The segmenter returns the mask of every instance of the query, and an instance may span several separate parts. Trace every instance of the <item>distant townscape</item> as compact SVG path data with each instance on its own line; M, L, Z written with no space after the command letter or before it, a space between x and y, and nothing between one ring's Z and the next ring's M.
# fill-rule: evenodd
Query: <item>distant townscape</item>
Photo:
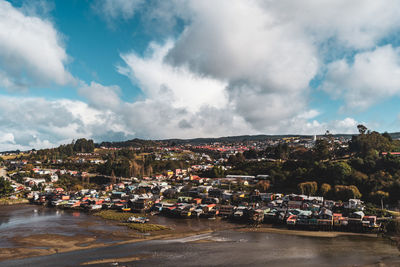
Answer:
M0 193L4 204L23 203L28 202L57 208L85 210L106 218L123 215L127 224L147 223L147 216L163 216L181 218L221 218L257 226L264 223L311 230L328 230L362 232L388 232L396 230L397 221L395 217L399 207L400 183L400 141L386 133L382 134L368 130L364 125L358 125L359 134L352 136L334 136L328 132L319 136L284 136L278 137L252 136L208 139L149 141L136 139L124 142L94 144L92 140L80 139L59 148L1 153L1 168Z

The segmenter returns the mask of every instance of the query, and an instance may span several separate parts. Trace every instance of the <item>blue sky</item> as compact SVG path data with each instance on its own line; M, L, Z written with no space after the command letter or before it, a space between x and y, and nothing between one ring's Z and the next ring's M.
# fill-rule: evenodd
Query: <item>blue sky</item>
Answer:
M400 59L399 17L400 5L397 1L313 1L249 1L133 0L71 1L19 0L0 0L0 143L0 150L52 147L81 137L92 138L97 142L141 138L185 138L251 134L321 134L328 130L335 133L355 133L360 122L373 130L394 132L399 131Z

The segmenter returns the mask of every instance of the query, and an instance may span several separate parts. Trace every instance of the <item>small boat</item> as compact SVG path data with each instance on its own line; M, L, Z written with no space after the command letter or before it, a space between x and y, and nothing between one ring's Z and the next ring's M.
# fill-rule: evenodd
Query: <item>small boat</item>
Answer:
M131 208L126 208L128 207L120 209L124 212L128 212L131 211Z
M98 210L102 209L102 205L99 205L93 204L89 206L89 210Z
M143 224L149 221L149 219L145 217L138 217L133 216L129 217L127 221L131 223L141 223Z

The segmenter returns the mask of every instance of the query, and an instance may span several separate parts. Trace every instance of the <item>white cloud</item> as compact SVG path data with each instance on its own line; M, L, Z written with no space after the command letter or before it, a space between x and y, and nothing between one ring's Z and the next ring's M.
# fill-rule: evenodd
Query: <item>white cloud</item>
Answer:
M274 14L278 23L297 25L298 30L307 33L311 39L317 42L321 42L332 41L334 38L339 44L349 48L359 49L372 48L383 38L397 29L400 21L398 14L400 7L400 2L393 0L385 0L381 1L369 0L355 0L351 1L343 0L306 0L302 1L280 0L275 1L260 1L265 9Z
M390 44L382 47L377 47L375 50L356 54L354 58L354 62L350 63L343 59L330 63L327 67L327 73L322 88L337 98L344 98L347 109L359 109L364 110L374 104L386 98L391 97L396 95L400 95L400 48L393 48Z
M165 45L159 46L152 43L147 55L143 58L134 53L122 54L126 66L119 66L118 71L127 76L142 89L144 100L130 104L135 110L131 119L138 127L136 133L144 137L148 132L155 136L169 136L189 137L206 135L212 136L243 132L250 133L301 133L325 131L329 128L341 132L354 132L354 119L349 118L322 123L313 119L320 112L309 108L309 84L323 65L325 44L332 42L339 50L361 53L358 49L367 49L375 46L380 40L397 27L398 15L385 7L389 3L397 10L397 4L391 1L383 3L357 1L353 3L342 1L333 2L307 1L303 3L296 3L285 1L179 1L179 3L172 1L172 5L176 5L177 9L170 17L179 16L186 21L185 29L176 41L168 41ZM208 124L203 120L205 111L213 110ZM341 78L330 80L334 86L340 86ZM208 78L215 86L202 86ZM163 122L167 125L173 125L172 129L161 127ZM214 125L217 120L220 126L214 128L207 125ZM236 122L236 126L225 126L232 122ZM140 111L147 110L146 115ZM353 12L357 12L356 19Z
M88 103L79 101L0 97L0 123L8 130L0 133L0 148L21 145L21 147L55 145L80 136L99 140L124 139L128 137L155 138L181 138L266 133L271 134L320 134L328 130L335 133L352 133L356 131L357 120L351 117L321 121L317 116L328 111L310 108L310 81L324 69L322 88L336 99L344 99L347 108L364 109L388 97L398 95L400 86L399 49L391 46L379 46L383 39L400 28L400 2L392 0L383 1L361 0L350 1L344 0L267 1L255 0L152 1L148 6L142 1L105 0L97 2L94 7L109 23L121 18L127 20L140 13L141 24L147 18L151 27L172 30L176 24L177 18L183 20L184 31L179 36L163 33L167 41L159 43L152 42L143 56L133 52L121 53L124 64L117 67L118 72L129 77L143 92L135 102L124 102L120 97L120 88L116 86L105 86L94 82L80 85L78 92ZM50 22L37 17L25 15L7 3L0 1L0 51L0 72L0 84L8 88L20 88L46 83L66 84L71 78L64 66L68 59L58 33ZM327 57L333 62L326 66ZM354 62L347 60L353 54ZM12 35L18 29L19 35ZM22 45L29 42L31 46Z
M136 12L145 1L143 0L100 0L95 2L92 6L96 12L110 22L116 19L121 17L126 20L132 18Z
M0 133L0 144L15 144L14 135L11 133Z
M120 100L119 96L121 89L117 86L104 86L92 81L90 85L83 84L78 90L79 94L85 97L89 102L89 104L97 108L116 108L120 104Z
M356 127L349 122L356 122L349 118L342 121L334 121L327 123L322 123L314 119L321 112L307 109L305 96L300 94L275 91L268 92L256 86L249 88L246 83L239 83L231 85L224 83L218 83L217 79L212 78L189 71L185 65L172 67L163 60L173 43L168 42L163 46L152 45L145 58L140 58L134 53L122 55L127 65L118 67L119 72L129 77L143 89L143 99L132 103L124 103L122 114L127 125L126 127L134 131L136 136L151 138L165 138L214 137L230 135L268 133L273 134L296 133L306 134L315 133L321 134L328 130L347 133L355 131ZM207 87L203 86L211 83L216 85ZM306 92L305 88L298 92Z
M187 64L193 71L232 82L246 82L260 87L261 91L297 91L306 88L310 79L315 75L318 65L315 49L304 34L291 25L278 23L274 15L266 11L254 1L231 1L227 2L221 1L192 1L189 6L193 13L193 20L183 33L169 53L167 60L178 66Z
M134 53L123 54L122 58L125 62L127 66L118 68L120 73L129 76L133 82L139 85L146 97L153 99L162 99L176 108L185 108L191 111L197 111L203 105L207 105L215 107L225 106L227 102L226 96L224 91L227 84L225 82L203 76L192 72L185 67L174 67L168 64L164 63L164 59L168 52L173 46L172 41L168 41L163 47L153 43L149 46L148 57L142 58Z
M49 21L44 20L38 17L25 15L6 1L0 0L0 86L12 89L17 89L54 84L64 85L73 80L69 72L65 69L64 65L67 61L68 57L60 40L60 35Z
M126 129L118 114L106 110L96 109L83 102L64 99L54 100L47 100L42 98L32 97L18 97L0 96L0 123L3 127L0 131L0 151L10 149L25 149L51 147L65 143L69 143L73 139L85 137L86 138L93 138L97 140L111 140L130 137L134 136Z
M270 128L271 124L278 125L282 120L286 120L305 110L308 91L308 83L315 75L319 66L317 51L305 34L292 25L278 22L274 14L265 9L256 1L194 1L189 1L188 6L192 16L189 24L169 52L165 60L168 64L172 64L177 68L189 68L193 73L218 80L225 81L227 85L226 92L230 110L237 116L243 118L254 131L262 131Z

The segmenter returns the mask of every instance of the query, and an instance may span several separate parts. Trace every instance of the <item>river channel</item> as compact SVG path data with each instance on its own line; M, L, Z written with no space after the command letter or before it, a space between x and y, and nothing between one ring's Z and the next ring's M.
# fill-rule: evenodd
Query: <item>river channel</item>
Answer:
M32 235L48 234L68 236L91 235L96 235L97 241L107 245L105 246L41 256L34 256L21 259L11 259L0 261L0 266L79 266L85 263L92 263L88 266L112 266L113 262L101 263L96 261L103 259L122 259L118 266L378 266L380 262L390 266L397 266L400 262L398 249L386 239L360 236L316 237L297 236L289 234L279 234L256 232L246 232L231 230L218 230L210 233L166 240L151 240L133 243L117 244L132 232L124 227L113 224L93 216L80 212L60 211L55 209L26 205L20 206L0 207L0 255L2 250L23 246L14 240ZM210 221L190 222L186 220L159 218L173 224L189 223L191 227L198 228L201 223L205 224L219 223ZM117 231L118 235L111 235Z

